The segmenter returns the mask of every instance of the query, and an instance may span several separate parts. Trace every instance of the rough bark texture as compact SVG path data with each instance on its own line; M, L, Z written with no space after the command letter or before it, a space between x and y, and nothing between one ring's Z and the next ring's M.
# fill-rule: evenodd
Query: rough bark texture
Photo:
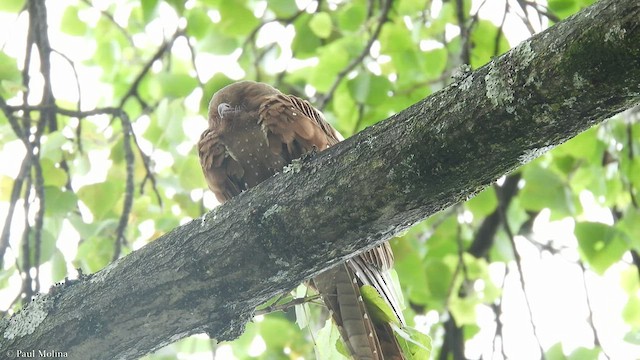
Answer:
M635 0L604 0L529 40L452 85L383 122L310 159L296 162L285 171L202 217L180 227L91 276L56 288L35 300L15 316L0 323L0 355L35 349L64 351L70 359L135 358L188 335L204 331L220 341L238 336L257 305L361 250L385 240L431 214L472 196L491 182L600 121L640 102L640 4Z

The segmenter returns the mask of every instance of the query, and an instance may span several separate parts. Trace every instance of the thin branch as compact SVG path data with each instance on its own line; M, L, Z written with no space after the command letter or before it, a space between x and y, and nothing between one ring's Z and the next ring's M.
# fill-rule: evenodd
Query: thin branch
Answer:
M122 129L124 137L123 142L126 165L126 175L125 198L122 211L116 232L116 237L113 258L112 256L112 262L119 258L121 251L121 247L126 241L124 234L127 225L133 202L134 188L134 169L135 159L131 145L131 137L133 131L128 117L124 111L119 114L122 125Z
M598 332L595 326L593 316L593 310L587 283L586 274L587 271L582 261L578 260L577 263L581 270L582 280L583 287L585 295L585 299L589 315L588 314L587 321L592 332L594 339L594 345L600 348L602 353L607 360L611 358L607 353L603 347L599 337Z
M108 19L122 34L127 40L129 44L132 48L135 48L135 45L132 39L126 29L121 26L110 13L100 9L97 9L100 11L101 15ZM87 0L82 0L82 2L91 7L95 8L91 2Z
M531 304L526 289L525 281L522 266L522 260L516 246L514 236L508 223L506 217L505 212L501 211L503 227L504 228L509 240L512 247L518 272L521 287L527 308L529 317L533 332L533 335L536 340L538 346L541 354L541 359L546 359L544 349L541 344L536 325L534 319Z
M79 78L75 64L69 57L62 53L54 49L52 51L60 56L67 61L67 63L71 66L74 76L77 94L78 94L78 98L76 106L79 112L82 108L82 93ZM78 147L78 151L81 153L83 152L82 139L81 135L82 127L82 123L80 120L76 129L76 142ZM69 175L68 168L65 163L66 170Z
M505 6L503 16L501 20L500 26L498 28L495 39L494 44L494 56L500 55L499 54L500 44L500 40L504 34L503 35L503 30L509 10L509 2L505 0Z
M21 293L24 294L23 300L23 304L29 302L33 295L33 288L31 272L31 251L29 238L32 229L28 219L29 217L30 202L28 200L30 196L32 181L31 175L27 172L26 179L27 186L25 187L24 194L23 210L25 215L24 218L24 230L22 234L21 250L22 260L22 271L23 276Z
M528 12L527 10L526 3L521 0L516 0L517 5L518 4L520 8L523 12L523 14L521 14L514 10L514 14L520 18L526 27L530 34L531 35L535 34L536 30L534 29L532 24L528 17Z
M9 201L9 207L0 239L0 269L3 269L3 263L6 250L9 246L9 242L11 233L11 226L17 202L19 198L25 179L28 174L31 164L31 157L27 155L23 159L18 175L14 181Z
M470 64L470 51L471 47L470 40L470 27L467 26L465 17L464 6L464 0L456 0L456 15L460 32L460 38L462 46L460 57L462 64Z
M506 282L506 278L509 272L509 267L507 266L504 273L503 280L501 286L501 294L498 300L500 302L491 304L491 308L494 313L496 326L496 330L494 336L493 349L491 350L495 353L496 342L498 338L500 342L500 352L503 359L507 359L507 358L504 346L503 325L501 318L503 311L503 299L502 294L504 293L504 289Z
M254 315L256 316L269 314L278 311L285 311L292 307L314 301L320 298L320 294L315 294L317 295L313 295L300 298L295 298L283 304L274 304L263 309L256 310Z
M388 20L388 16L393 0L386 0L377 25L371 37L359 55L355 58L343 69L337 74L336 78L326 94L322 96L318 104L319 110L323 110L332 98L334 93L341 82L353 69L361 63L370 51L373 44L378 38L383 26Z
M150 60L146 62L144 66L140 72L136 77L132 83L128 90L122 98L118 107L118 108L123 109L126 102L130 97L138 97L138 88L140 84L144 78L148 73L152 67L154 62L161 59L171 48L176 39L184 34L184 30L178 30L173 34L171 38L163 42L163 43L154 54Z

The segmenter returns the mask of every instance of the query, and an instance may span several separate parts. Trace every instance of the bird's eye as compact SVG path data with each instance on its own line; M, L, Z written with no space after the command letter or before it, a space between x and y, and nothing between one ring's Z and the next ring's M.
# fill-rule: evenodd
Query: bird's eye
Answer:
M224 117L224 113L232 108L231 107L228 103L220 103L217 108L218 113L220 118L222 119Z

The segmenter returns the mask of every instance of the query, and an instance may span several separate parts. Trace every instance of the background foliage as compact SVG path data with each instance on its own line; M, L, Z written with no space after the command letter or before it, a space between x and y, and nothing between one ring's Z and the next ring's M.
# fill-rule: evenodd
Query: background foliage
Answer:
M0 2L3 26L0 57L0 211L5 220L0 241L0 308L8 315L54 283L95 271L216 205L202 178L194 146L204 126L209 97L219 88L240 78L265 81L286 92L309 98L346 137L445 87L468 64L475 70L520 41L590 4L590 0L505 1L358 0L354 1L92 0L59 1L18 0ZM640 126L636 108L582 134L500 180L471 200L435 215L392 241L410 324L430 336L431 358L539 358L542 354L549 359L638 358L640 339L640 211L637 198L640 185ZM312 303L256 318L239 339L229 344L216 344L198 335L166 347L148 358L200 358L205 354L244 359L314 358L340 359L335 343L337 334L320 315L320 307Z

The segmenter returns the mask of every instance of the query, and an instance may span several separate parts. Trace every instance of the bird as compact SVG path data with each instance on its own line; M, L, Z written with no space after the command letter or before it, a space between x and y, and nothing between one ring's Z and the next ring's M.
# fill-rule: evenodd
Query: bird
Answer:
M208 127L203 131L197 146L201 167L208 186L220 203L224 203L281 171L294 160L314 151L320 152L340 142L343 138L325 119L322 113L305 100L293 95L286 95L268 84L246 80L233 83L218 90L211 98L208 111ZM392 309L395 322L401 326L405 325L401 306L389 272L393 265L393 255L390 245L386 242L321 273L308 282L321 296L331 315L352 358L356 360L401 360L405 358L395 337L390 323L376 319L367 307L361 293L362 285L372 286Z

